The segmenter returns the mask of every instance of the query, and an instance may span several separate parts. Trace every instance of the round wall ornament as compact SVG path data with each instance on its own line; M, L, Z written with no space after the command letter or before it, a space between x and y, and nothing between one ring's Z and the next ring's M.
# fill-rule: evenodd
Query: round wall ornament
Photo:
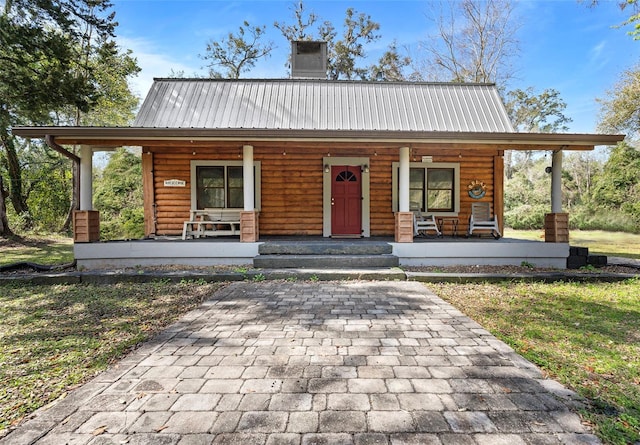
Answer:
M486 193L486 187L484 182L477 180L473 180L468 186L468 193L471 198L476 199L480 199L484 197Z

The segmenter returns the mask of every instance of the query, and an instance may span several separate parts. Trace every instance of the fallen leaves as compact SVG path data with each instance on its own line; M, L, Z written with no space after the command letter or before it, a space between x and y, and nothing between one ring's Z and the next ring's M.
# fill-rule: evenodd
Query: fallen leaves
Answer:
M94 436L98 436L104 434L106 431L107 433L107 427L106 425L102 425L100 426L94 430L93 429L92 435Z

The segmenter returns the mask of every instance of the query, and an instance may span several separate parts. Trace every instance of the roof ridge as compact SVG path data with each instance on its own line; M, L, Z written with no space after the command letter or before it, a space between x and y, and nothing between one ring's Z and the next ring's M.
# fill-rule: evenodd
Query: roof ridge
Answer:
M407 80L399 81L380 81L360 80L356 79L352 80L313 79L309 78L242 78L238 79L218 78L178 78L154 77L153 82L213 82L226 83L273 82L302 83L322 83L335 84L339 83L346 84L367 84L396 85L404 84L405 85L428 85L435 86L439 85L448 86L487 86L496 87L496 83L488 82L456 82L434 81L411 81Z

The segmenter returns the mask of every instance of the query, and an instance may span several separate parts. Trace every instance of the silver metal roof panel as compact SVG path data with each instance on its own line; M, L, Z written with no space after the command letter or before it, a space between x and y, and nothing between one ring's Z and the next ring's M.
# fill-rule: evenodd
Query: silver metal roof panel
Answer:
M454 84L391 82L363 82L289 79L275 80L156 79L137 116L134 126L148 128L249 129L264 129L350 131L408 131L485 132L508 133L514 130L495 86L488 84Z

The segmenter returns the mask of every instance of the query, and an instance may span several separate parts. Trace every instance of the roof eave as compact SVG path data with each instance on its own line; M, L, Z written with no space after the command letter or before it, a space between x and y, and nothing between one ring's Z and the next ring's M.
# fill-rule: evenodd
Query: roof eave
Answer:
M435 131L431 132L367 131L339 130L254 129L162 128L130 127L14 127L12 131L14 135L27 138L43 138L48 135L56 138L56 142L64 144L94 145L96 141L106 142L113 141L115 145L138 145L142 142L183 140L188 141L271 141L275 140L306 141L378 142L383 141L405 144L418 143L476 143L501 145L506 149L531 149L535 147L553 149L561 148L566 149L588 150L600 145L614 145L624 140L625 135L545 133L532 133L456 132Z

